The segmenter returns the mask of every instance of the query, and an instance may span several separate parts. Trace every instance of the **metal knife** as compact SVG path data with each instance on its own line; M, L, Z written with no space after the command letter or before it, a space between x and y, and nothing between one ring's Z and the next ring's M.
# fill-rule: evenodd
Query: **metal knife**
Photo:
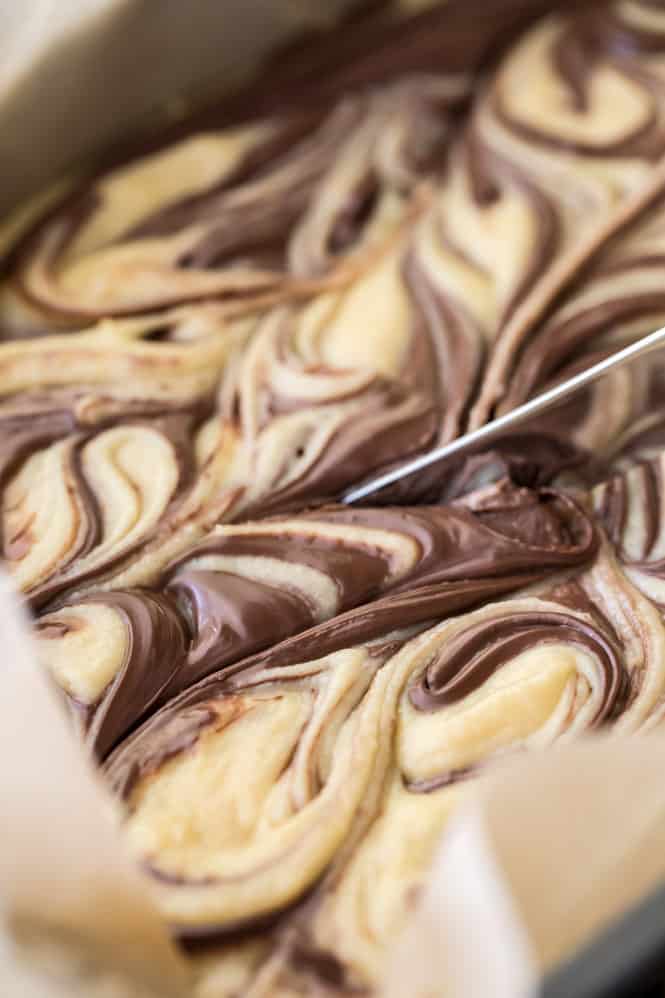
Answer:
M500 437L560 404L612 371L629 364L638 358L665 345L665 327L651 333L586 369L477 429L461 436L449 443L431 450L388 471L351 488L341 498L341 502L348 505L358 503L407 478L432 466L458 460L471 452L476 452Z

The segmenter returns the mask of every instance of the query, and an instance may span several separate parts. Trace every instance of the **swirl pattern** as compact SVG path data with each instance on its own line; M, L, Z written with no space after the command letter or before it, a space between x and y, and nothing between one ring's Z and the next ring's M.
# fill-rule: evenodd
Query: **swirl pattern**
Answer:
M66 692L75 720L94 751L102 757L109 751L120 733L129 730L164 691L181 666L187 647L187 632L172 601L161 595L138 591L130 592L117 591L110 594L90 597L77 604L43 616L35 623L39 655L58 685Z
M73 387L132 401L212 399L211 421L193 447L204 453L195 495L182 518L161 525L154 545L170 559L188 546L190 529L202 536L215 522L291 508L332 496L361 476L440 442L488 416L502 393L505 407L665 316L659 283L661 220L661 18L638 3L558 15L538 23L504 58L488 84L475 95L462 127L457 124L487 43L483 28L472 46L461 13L432 11L412 21L414 51L397 57L409 72L396 77L384 66L382 85L313 100L291 115L238 113L242 102L172 131L155 146L106 169L36 223L10 253L1 315L6 335L18 339L0 344L0 392L12 402L20 394ZM608 446L643 406L642 375L594 393L573 440L586 450ZM443 49L437 74L423 36L437 24L457 31L461 47ZM118 585L151 584L161 566L152 546L129 577L121 575ZM540 82L533 90L519 85L526 75ZM517 3L506 18L522 17Z
M547 574L588 561L596 545L593 527L581 509L565 497L545 490L537 494L506 487L492 490L467 506L403 508L354 511L333 507L294 518L279 518L220 528L167 568L156 590L91 588L88 595L58 598L61 605L39 616L37 624L44 660L78 711L81 702L96 715L87 738L101 757L149 710L214 672L260 672L269 660L273 664L305 639L310 647L332 651L372 634L380 635L396 607L415 625L447 609L460 610L490 595L507 593ZM88 693L78 693L77 676Z
M2 499L3 553L17 583L38 607L64 590L80 588L109 575L122 576L125 566L157 531L163 521L178 515L196 490L199 476L192 442L206 412L201 405L132 406L87 396L59 396L55 394L34 399L25 408L9 405L0 418L0 434L4 439L5 486ZM114 419L106 420L110 409Z
M4 562L33 610L38 651L81 737L124 804L127 836L177 937L196 952L197 998L376 993L385 973L385 957L420 888L447 817L495 760L603 728L632 733L660 725L665 711L664 388L661 357L621 370L535 424L441 472L436 470L359 510L335 504L343 488L484 422L665 321L665 13L652 0L472 0L431 5L408 17L394 3L374 4L346 25L300 41L273 57L256 83L71 180L0 233L0 532Z
M285 974L298 971L297 947L322 953L344 970L346 986L372 987L380 976L382 941L404 910L405 896L422 878L431 849L447 815L473 774L502 753L543 747L605 723L622 730L642 730L660 721L665 687L665 627L658 611L624 576L607 547L591 568L541 594L510 598L415 631L396 603L384 633L368 641L301 662L296 639L286 658L206 680L162 709L111 757L107 773L128 800L128 837L153 873L163 910L185 936L220 936L279 914L292 927L297 949L282 953ZM259 747L250 784L240 760L249 743ZM408 829L428 830L412 856ZM390 879L375 876L386 856L392 856ZM300 897L305 907L288 912Z
M6 293L18 319L26 311L26 322L71 326L106 316L126 316L214 298L251 300L289 297L304 292L301 281L321 277L340 261L353 272L355 258L377 245L401 222L414 187L435 161L448 131L446 109L465 94L464 80L422 77L371 95L343 100L326 115L313 111L195 134L105 172L85 189L67 197L17 248L12 282Z
M640 590L665 612L665 540L663 532L663 481L665 453L661 449L656 455L629 461L627 467L617 471L606 481L596 487L592 495L595 510L615 546L627 575Z

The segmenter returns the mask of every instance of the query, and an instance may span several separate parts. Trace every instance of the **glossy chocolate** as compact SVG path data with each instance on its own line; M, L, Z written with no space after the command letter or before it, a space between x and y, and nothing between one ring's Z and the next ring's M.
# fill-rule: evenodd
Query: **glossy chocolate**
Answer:
M359 510L334 505L344 488L483 422L665 322L665 12L649 0L553 2L449 0L410 17L381 2L333 31L294 41L247 89L102 162L25 229L6 254L0 298L0 484L3 557L35 613L39 653L70 706L75 724L125 804L127 838L154 885L161 909L181 939L215 947L196 956L199 996L379 993L389 952L418 891L449 814L494 760L594 730L643 731L662 724L665 699L664 375L661 356L613 374L547 417L453 467L419 476Z

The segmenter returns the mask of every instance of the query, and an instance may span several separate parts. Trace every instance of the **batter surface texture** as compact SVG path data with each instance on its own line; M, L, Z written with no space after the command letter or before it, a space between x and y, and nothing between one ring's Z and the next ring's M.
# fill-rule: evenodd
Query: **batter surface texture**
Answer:
M450 0L410 13L376 2L329 32L293 42L245 91L107 158L66 186L5 250L0 276L0 525L4 562L34 613L37 648L83 739L125 807L127 837L175 934L192 955L198 998L372 995L381 987L388 955L416 900L448 817L495 760L603 728L636 733L661 724L665 710L665 377L658 356L615 372L555 413L444 472L434 469L358 510L338 505L340 493L360 479L462 434L665 323L665 11L654 1Z

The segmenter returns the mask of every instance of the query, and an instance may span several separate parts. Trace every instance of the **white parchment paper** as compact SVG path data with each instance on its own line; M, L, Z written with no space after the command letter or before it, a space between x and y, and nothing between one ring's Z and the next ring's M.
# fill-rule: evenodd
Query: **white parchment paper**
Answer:
M144 881L122 846L116 809L76 739L55 692L35 660L25 620L6 579L0 577L0 615L2 639L2 677L0 681L0 797L3 814L0 829L0 915L5 929L0 947L0 994L13 998L49 982L49 993L83 994L93 998L98 988L106 987L109 998L152 996L182 998L188 993L186 965L169 939L167 929L151 902Z
M665 878L665 734L627 737L598 736L508 762L480 781L446 833L419 906L394 955L388 977L387 998L409 995L413 998L524 998L534 992L543 972L571 956L613 920L634 905Z

